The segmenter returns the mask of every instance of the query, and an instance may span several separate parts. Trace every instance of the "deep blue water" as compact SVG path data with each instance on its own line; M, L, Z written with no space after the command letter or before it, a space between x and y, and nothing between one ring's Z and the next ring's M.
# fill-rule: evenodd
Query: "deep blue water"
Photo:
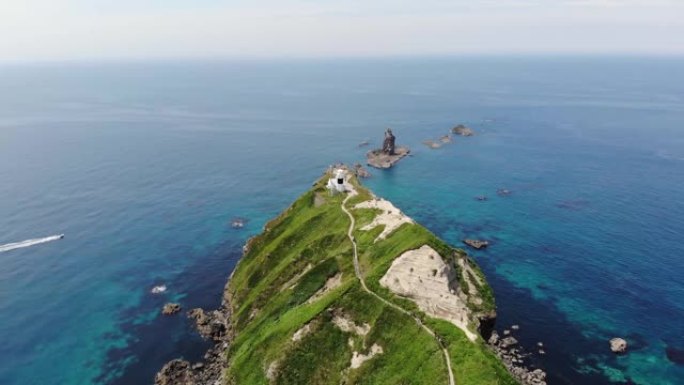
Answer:
M532 360L548 370L554 384L684 384L684 367L667 358L684 344L684 58L481 58L288 61L71 64L0 67L0 245L64 233L63 240L0 253L0 383L8 385L57 384L148 384L164 361L181 356L197 361L207 347L184 317L160 317L160 305L172 299L186 307L217 307L224 283L240 256L242 243L309 186L329 163L363 161L362 139L379 143L384 127L393 127L400 143L411 146L415 155L388 172L374 172L367 185L456 246L466 236L492 240L489 250L473 253L494 287L499 307L499 329L519 323L518 336L528 348L543 340L547 354ZM421 141L441 136L457 123L468 123L479 134L430 151ZM630 353L616 358L609 352L607 339L621 335L630 341ZM230 220L237 216L250 218L245 230L231 229ZM169 292L158 296L148 293L152 285L166 283ZM508 197L496 196L498 187L513 191ZM488 195L486 202L475 201L475 195Z

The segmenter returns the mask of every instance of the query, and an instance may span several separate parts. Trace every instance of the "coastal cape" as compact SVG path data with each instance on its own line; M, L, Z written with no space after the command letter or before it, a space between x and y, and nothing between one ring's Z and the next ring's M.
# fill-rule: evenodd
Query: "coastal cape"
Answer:
M287 209L264 227L264 231L248 241L244 248L244 256L235 269L225 289L222 308L209 312L197 309L190 312L202 334L217 343L205 357L205 362L192 364L182 360L171 361L157 375L155 384L356 384L514 384L518 383L485 340L489 338L496 314L493 293L477 265L463 250L451 247L408 217L388 201L377 197L361 185L351 171L347 170L346 192L333 194L325 187L332 173L331 169Z

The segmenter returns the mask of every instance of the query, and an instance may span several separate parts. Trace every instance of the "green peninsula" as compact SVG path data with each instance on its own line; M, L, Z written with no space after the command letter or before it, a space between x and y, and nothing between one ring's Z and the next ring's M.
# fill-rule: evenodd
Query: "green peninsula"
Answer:
M225 289L223 309L209 313L194 314L201 332L203 325L219 341L207 364L200 367L178 360L170 362L157 377L157 384L201 384L216 380L224 384L244 385L289 384L467 384L518 384L480 335L480 329L490 327L496 314L493 293L478 267L463 250L451 247L385 200L377 197L361 185L351 171L344 168L343 193L330 188L330 183L339 179L329 171L279 216L266 225L263 232L248 242L242 259L235 269Z

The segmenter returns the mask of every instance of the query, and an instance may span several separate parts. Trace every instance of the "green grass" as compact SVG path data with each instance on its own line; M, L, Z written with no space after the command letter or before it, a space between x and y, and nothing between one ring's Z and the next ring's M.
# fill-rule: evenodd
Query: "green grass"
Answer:
M227 289L227 296L230 301L235 338L226 352L228 360L225 376L227 384L442 384L447 382L446 365L437 341L418 325L413 318L390 307L362 290L354 274L351 244L346 235L350 220L340 208L344 195L329 196L323 186L327 178L323 178L279 216L267 224L263 233L250 240L246 254L236 268ZM458 384L514 384L508 373L481 341L475 343L468 341L463 332L448 322L431 319L421 312L412 301L398 297L379 285L379 281L396 257L406 251L428 244L440 253L447 263L456 264L456 258L468 258L461 250L451 248L422 226L407 224L395 231L385 240L374 242L382 227L366 231L357 230L373 220L378 210L351 210L356 220L354 235L358 243L364 280L372 290L421 318L438 332L448 346ZM365 337L342 331L331 322L332 316L341 312L358 325L367 324L372 327ZM358 369L350 369L352 351L366 353L375 342L383 348L383 353L366 362ZM342 284L310 304L307 299L322 288L328 278L342 273ZM487 284L476 286L485 302L473 311L494 310L493 293ZM355 181L359 194L348 202L347 207L371 198L372 194ZM299 341L292 341L292 335L306 324L310 326L310 332ZM316 193L325 198L318 208L313 204ZM269 380L265 373L274 361L273 379ZM475 274L485 279L475 265Z

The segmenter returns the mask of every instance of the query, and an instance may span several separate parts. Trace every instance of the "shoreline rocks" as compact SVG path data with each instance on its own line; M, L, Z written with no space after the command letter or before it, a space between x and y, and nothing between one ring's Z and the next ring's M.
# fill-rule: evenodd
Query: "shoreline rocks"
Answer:
M179 312L181 309L181 305L177 303L168 303L163 306L162 310L162 314L165 315L172 315Z
M510 335L504 338L500 338L497 332L493 331L487 342L497 356L512 375L523 385L546 385L546 373L542 369L526 366L525 361L531 354L525 354L517 339ZM539 354L544 356L543 350L539 350Z
M175 359L165 364L155 377L154 385L206 385L223 383L223 373L227 364L225 352L233 338L233 332L230 322L231 313L226 292L224 293L223 302L219 310L208 311L198 308L188 311L188 317L194 320L197 330L203 338L212 340L215 344L204 355L204 361L192 364L188 361L181 359Z
M484 240L469 239L465 239L464 241L463 239L463 243L473 248L478 250L483 249L488 247L489 243L488 241Z
M210 339L217 342L224 340L229 330L229 320L225 313L218 310L215 310L207 312L200 308L196 308L188 311L188 317L195 321L196 328L202 337L206 339Z
M354 170L357 177L362 178L368 178L372 176L372 174L365 168L359 163L354 164Z

